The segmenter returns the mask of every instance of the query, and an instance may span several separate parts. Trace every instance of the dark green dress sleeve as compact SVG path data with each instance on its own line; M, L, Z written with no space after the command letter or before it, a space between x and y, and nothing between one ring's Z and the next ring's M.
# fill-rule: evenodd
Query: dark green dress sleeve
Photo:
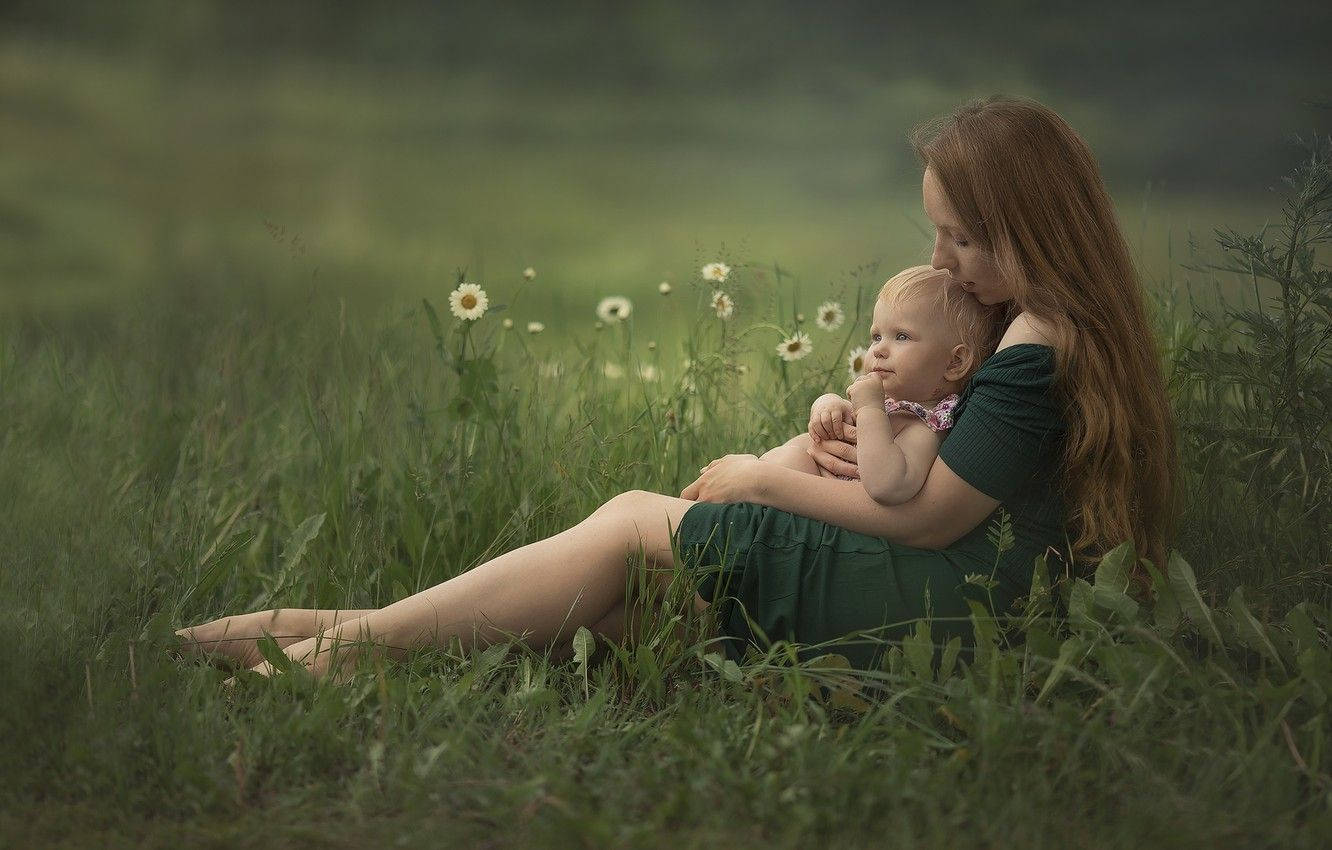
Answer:
M986 360L965 388L955 413L955 424L941 445L939 455L954 473L987 496L1006 502L1030 483L1033 476L1048 470L1062 432L1062 415L1051 390L1054 378L1054 350L1048 346L1025 343L1006 347Z

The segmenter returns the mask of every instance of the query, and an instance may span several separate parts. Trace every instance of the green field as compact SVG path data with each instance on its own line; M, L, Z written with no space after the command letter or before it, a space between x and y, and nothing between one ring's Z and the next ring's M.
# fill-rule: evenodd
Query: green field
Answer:
M842 74L841 88L663 86L650 97L578 76L518 79L481 64L471 73L335 58L334 51L232 56L174 30L158 53L39 34L0 36L0 633L0 846L737 846L1320 847L1332 842L1332 666L1327 514L1326 348L1307 362L1309 396L1277 398L1206 351L1238 351L1240 365L1269 362L1254 320L1193 321L1191 310L1254 304L1252 279L1184 267L1223 257L1212 230L1280 224L1282 196L1242 187L1278 184L1279 172L1209 191L1132 177L1122 165L1154 142L1125 133L1115 113L997 63L992 76ZM723 664L692 617L678 638L669 603L647 605L639 629L585 663L559 663L520 645L419 653L402 664L366 665L344 686L290 676L223 689L224 672L168 658L172 629L225 613L279 606L381 606L571 524L625 488L677 492L710 457L766 448L801 429L810 399L847 381L842 356L860 330L815 331L813 356L785 366L771 353L779 332L826 298L863 306L885 276L928 256L909 126L967 97L1005 86L1052 101L1112 164L1112 189L1150 289L1182 432L1180 550L1151 599L1125 596L1116 561L994 620L978 616L979 650L953 659L921 630L890 653L884 670L859 675L780 645L738 667ZM731 262L739 314L725 326L705 311L701 265ZM447 296L462 271L506 307L466 326L447 315ZM630 322L595 329L595 302L612 293L634 301ZM1327 298L1326 254L1312 253L1307 276ZM682 44L677 65L703 61Z

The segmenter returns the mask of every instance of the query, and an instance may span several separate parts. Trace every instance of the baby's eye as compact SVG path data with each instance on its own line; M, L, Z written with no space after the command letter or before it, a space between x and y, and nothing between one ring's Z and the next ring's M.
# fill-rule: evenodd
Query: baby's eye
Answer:
M959 247L966 248L969 244L969 240L963 239L955 240L955 244Z
M872 333L870 338L872 342L878 342L882 337L877 333Z
M904 332L899 332L895 338L898 341L909 341L910 339L909 335Z

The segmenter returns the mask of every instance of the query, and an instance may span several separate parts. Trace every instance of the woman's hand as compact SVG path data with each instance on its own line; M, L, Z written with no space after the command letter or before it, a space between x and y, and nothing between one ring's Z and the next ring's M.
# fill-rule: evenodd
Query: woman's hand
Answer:
M753 454L732 454L712 461L700 471L699 477L681 492L680 497L689 500L716 503L725 503L753 501L758 491L759 477L762 471L762 462Z
M814 443L809 453L819 467L835 476L844 475L854 479L860 479L857 463L856 430L855 426L848 425L843 428L845 436L843 440L827 440Z

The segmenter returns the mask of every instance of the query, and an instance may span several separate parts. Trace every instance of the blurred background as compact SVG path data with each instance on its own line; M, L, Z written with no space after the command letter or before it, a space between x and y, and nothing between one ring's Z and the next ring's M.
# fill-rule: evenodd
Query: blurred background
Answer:
M443 298L463 269L501 301L518 289L525 266L538 271L518 318L591 320L593 298L623 293L643 305L661 281L696 282L701 264L717 259L791 271L817 301L871 263L879 276L928 257L917 167L905 138L912 125L973 97L999 92L1035 97L1064 114L1097 152L1143 270L1157 287L1173 287L1192 238L1205 247L1217 226L1255 227L1276 215L1274 187L1301 155L1291 135L1328 130L1330 3L1056 3L714 2L341 3L198 0L116 3L34 0L6 3L0 13L0 310L57 322L167 298L180 305L283 302L332 294L359 308L397 299Z

